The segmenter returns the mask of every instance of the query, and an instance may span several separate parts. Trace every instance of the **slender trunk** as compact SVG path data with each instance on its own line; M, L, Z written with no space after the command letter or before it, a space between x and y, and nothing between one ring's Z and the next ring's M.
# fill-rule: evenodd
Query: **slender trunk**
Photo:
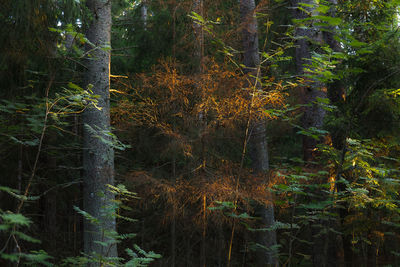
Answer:
M191 260L191 238L190 238L191 236L190 235L188 239L187 237L185 243L186 249L186 253L185 257L186 261L186 265L187 267L191 267L192 266L191 263L192 263Z
M57 219L57 191L56 189L52 189L50 188L48 192L43 197L45 213L44 214L44 229L46 229L46 234L49 239L48 240L48 248L53 250L57 248L57 241L59 236L58 232Z
M218 237L217 248L218 246L218 254L217 252L218 258L218 267L224 266L223 265L223 260L225 249L225 241L223 225L222 223L221 223L217 225Z
M194 53L195 60L198 65L197 72L201 75L204 71L203 67L204 49L204 34L203 25L198 24L197 22L193 22L193 27L195 40ZM207 254L206 253L206 230L207 226L206 209L206 194L204 194L202 200L202 212L203 216L201 241L200 248L200 266L205 267ZM203 172L206 166L206 148L205 137L207 125L204 112L200 111L198 114L200 139L201 145L201 157ZM203 7L203 0L193 0L193 11L203 17L204 16ZM196 84L197 90L203 90L202 86ZM204 92L201 92L203 97L204 99Z
M92 90L94 95L98 95L96 107L90 102L85 110L83 116L84 130L83 128L84 144L83 162L84 172L84 194L83 206L84 210L94 217L98 219L99 223L92 223L86 219L84 223L84 252L89 255L96 254L103 257L117 257L117 251L116 244L109 244L113 242L110 232L116 232L116 222L110 207L115 196L107 190L107 184L114 184L114 151L110 144L112 141L108 133L110 132L110 98L109 91L110 81L109 77L110 71L110 50L106 47L110 45L111 33L111 0L86 0L87 6L92 14L92 19L87 31L87 38L95 47L86 44L86 50L88 54L86 80L86 86ZM98 242L108 242L108 245L102 246ZM89 266L98 266L102 263L94 263Z
M147 1L142 0L141 8L140 9L141 13L141 17L145 31L147 28L147 24L148 12Z
M195 22L193 22L193 26L195 39L194 55L196 62L197 65L198 63L198 72L202 73L203 72L203 68L204 46L204 33L203 26ZM194 0L193 3L193 11L203 17L204 16L203 11L203 0Z
M243 24L243 29L242 34L244 51L243 62L246 67L245 73L256 78L250 78L250 86L256 88L260 88L260 84L258 80L260 76L260 63L258 41L258 27L255 15L255 4L254 0L240 0L240 7L241 20ZM265 120L253 120L251 124L250 147L250 154L253 164L253 168L256 173L267 173L269 170L268 150L266 138L266 129ZM257 241L260 245L265 246L268 250L259 251L256 256L256 262L257 266L273 265L274 266L278 265L276 253L269 248L276 245L276 231L270 230L257 234ZM261 218L262 228L268 228L274 225L274 209L271 192L266 192L265 196L268 203L267 205L257 205L255 208L255 215ZM269 181L264 182L268 184Z
M22 190L22 183L23 165L23 145L21 145L23 144L19 145L18 156L18 161L17 178L18 184L17 188L20 193Z
M176 264L176 210L174 202L172 205L172 216L171 229L170 227L171 233L171 264L170 266L174 267ZM174 199L173 201L175 201Z
M78 233L81 232L82 227L82 223L79 216L78 215L72 208L73 206L82 207L82 204L80 198L81 192L83 192L82 187L82 183L80 183L77 187L73 194L73 198L71 208L71 214L73 214L73 250L75 255L77 255L78 247L78 239L79 241ZM78 114L74 114L74 121L73 128L72 130L75 136L74 138L76 143L79 143L80 129L79 125L80 121L79 120L80 116ZM82 159L82 155L79 153L77 153L76 158L76 163L80 163ZM83 169L79 170L79 177L83 177Z
M53 250L57 248L57 219L57 182L53 180L57 177L57 162L56 157L49 152L44 155L43 158L46 168L42 173L43 176L49 178L44 180L40 184L40 191L44 192L40 200L40 204L42 211L43 216L42 219L42 229L45 230L43 234L45 242L44 243L44 249L49 250ZM57 140L55 135L47 131L47 142L43 144L43 149L51 151L50 144L54 144Z
M201 253L200 262L200 266L205 267L206 265L206 230L207 224L206 209L207 205L206 200L206 195L203 195L203 209L202 214L203 212L203 219L202 217L203 223L201 224L203 224L201 244Z
M176 207L175 200L176 202L175 192L172 192L172 219L170 231L171 231L171 264L170 266L174 267L176 263ZM176 156L174 152L173 157L172 168L173 184L175 187L176 179Z

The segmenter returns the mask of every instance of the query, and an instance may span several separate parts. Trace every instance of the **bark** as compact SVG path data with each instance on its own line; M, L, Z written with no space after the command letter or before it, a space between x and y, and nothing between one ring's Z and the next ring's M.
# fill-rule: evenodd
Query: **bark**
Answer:
M345 87L341 80L336 80L327 85L328 90L327 95L331 103L336 106L340 107L344 103L345 99ZM336 27L329 27L323 34L323 39L325 43L329 45L329 46L334 52L338 52L342 51L342 49L339 42L334 38L336 30ZM333 145L336 149L341 150L343 149L345 138L345 134L342 129L335 129L333 133L331 130L331 136ZM335 18L336 14L336 10L335 8L337 4L337 0L328 0L329 4L331 5L330 16ZM341 114L338 114L338 111L335 111L334 116L339 118Z
M345 254L351 253L351 249L350 244L344 244L342 236L339 234L333 233L329 233L329 237L328 262L328 266L345 266ZM331 103L336 106L340 107L345 100L345 88L343 83L339 80L335 80L327 85L328 90L327 95ZM335 52L339 52L342 50L338 41L334 37L336 33L336 27L329 27L323 34L323 41ZM333 147L339 151L344 149L345 139L346 138L343 129L333 129L330 131ZM334 17L336 16L336 12L337 0L327 0L331 6L329 16ZM340 232L341 223L340 219L333 219L330 226ZM332 115L337 118L341 117L340 108L338 110L334 110ZM342 209L342 212L336 210L335 212L341 213L346 216L343 212L347 212L347 209ZM339 193L344 190L338 188ZM337 172L341 171L339 168Z
M170 249L171 255L171 262L170 266L175 266L176 262L176 216L175 193L171 191L172 205L172 218L170 230L171 234L171 251ZM173 186L175 186L176 182L176 156L174 152L173 156L172 169L173 182L172 180Z
M141 17L145 31L147 28L147 24L148 12L147 1L142 1L142 4L140 9L141 13Z
M57 168L57 159L51 153L47 153L44 158L46 169L42 175L47 176L47 181L41 184L42 189L41 190L44 194L40 199L41 203L43 206L43 229L45 229L46 243L44 243L46 250L53 250L57 248L58 232L57 209L57 182L53 180L58 177ZM57 142L57 139L54 133L49 133L47 139L47 143L44 150L51 150L49 145Z
M75 41L75 37L71 34L67 33L65 37L65 47L67 51L71 51L73 47Z
M255 4L254 0L240 0L240 11L243 28L242 33L244 53L243 56L243 62L246 67L244 72L254 77L260 77L260 72L259 68L260 63L258 41L258 28L257 21L255 17ZM266 129L265 120L254 120L251 124L250 147L249 154L253 163L253 168L256 173L264 173L268 172L269 168L268 150L266 136ZM266 192L266 198L269 205L256 205L255 210L255 215L261 218L262 228L268 228L274 225L274 207L272 201L272 197L270 193ZM265 266L269 265L278 266L277 255L271 250L261 250L256 255L256 262L257 266ZM269 249L276 244L276 232L271 230L257 234L257 243ZM261 86L256 78L250 78L251 86L255 86L258 90Z
M200 261L200 266L205 267L206 265L207 260L206 259L206 243L207 245L206 238L207 220L206 214L207 210L206 195L204 195L203 198L203 221L203 225L201 242Z
M224 257L223 256L225 253L225 239L223 226L222 224L218 224L217 226L218 238L217 244L218 250L217 254L218 256L218 262L217 266L219 267L223 266L223 261Z
M303 96L302 103L309 106L304 107L304 113L302 121L302 127L306 129L313 127L318 129L322 128L325 115L325 111L321 106L316 104L317 98L326 98L327 94L323 84L315 80L308 80L303 86ZM311 63L311 53L313 48L312 45L321 41L322 36L319 28L312 25L306 28L304 27L297 27L295 35L296 41L296 49L295 53L297 74L300 76L304 76L306 74L305 65ZM306 136L303 137L303 157L306 162L315 160L315 155L314 151L317 144L321 142L321 140L316 140ZM314 4L314 0L293 0L295 9L294 14L294 19L304 19L310 16L315 10L311 7L304 7L308 12L308 14L297 8L300 2L301 3L312 5Z
M302 121L302 128L307 129L313 128L322 129L324 117L326 112L321 106L317 104L317 98L326 98L327 96L325 85L320 81L306 77L307 73L307 65L312 63L312 52L315 48L322 40L322 33L319 27L312 24L305 27L297 27L295 33L296 43L296 49L295 54L297 75L305 79L302 90L303 98L301 103L305 105ZM322 219L316 221L311 229L313 242L313 265L324 267L329 265L327 260L329 243L328 234L324 233L327 227L327 221ZM308 18L316 14L315 6L319 4L313 0L293 0L294 10L294 18L300 20ZM317 154L315 152L317 145L322 142L322 139L318 140L307 136L303 136L303 159L307 164L315 160ZM323 192L319 191L315 193L318 198L322 200L328 196ZM300 2L306 4L306 6L300 6ZM301 10L299 7L306 10Z
M255 15L255 0L240 0L240 11L242 26L242 30L243 54L243 63L246 67L245 72L257 75L257 69L260 63L259 53L258 38L258 28L257 21Z
M197 23L198 22L193 22L193 27L195 40L194 55L196 62L198 65L198 72L202 73L203 72L203 68L204 46L204 33L203 26ZM203 0L193 0L193 11L200 15L200 16L204 16L203 11Z
M46 233L49 239L47 244L49 249L56 249L57 247L58 234L57 213L57 190L55 189L49 189L48 193L45 194L43 198L45 211L44 214L44 229L46 229Z
M204 46L204 33L203 26L194 21L193 24L194 38L195 36L194 56L198 67L196 71L202 75L204 71L203 68ZM207 252L206 231L207 227L206 206L206 195L203 195L203 211L202 209L203 217L203 225L200 248L200 266L206 266L207 258ZM205 137L207 125L204 112L200 111L198 114L200 138L202 152L201 153L201 158L203 169L203 171L206 166L206 148ZM203 11L203 0L193 0L193 11L201 16L204 16ZM196 84L197 90L202 90L202 87Z
M174 267L176 263L176 209L174 204L172 204L173 213L172 216L171 229L170 227L171 235L171 266Z
M107 133L110 132L110 101L109 90L110 82L109 78L110 70L109 66L110 62L110 50L102 48L110 45L111 21L111 0L86 0L87 6L91 12L93 17L87 30L87 37L96 47L86 44L86 50L88 54L86 65L88 69L86 74L85 81L88 87L92 86L93 95L98 95L96 107L90 103L84 111L83 118L84 151L83 156L84 178L84 192L83 209L94 217L99 220L99 224L92 223L87 220L84 223L84 252L90 255L97 254L102 256L117 257L117 249L115 244L111 244L106 246L102 246L97 243L99 241L112 243L112 237L107 233L116 231L116 226L115 217L111 215L112 211L111 207L114 196L107 189L107 184L114 184L114 152L112 146L108 143L112 141ZM100 266L100 263L93 264L89 266Z

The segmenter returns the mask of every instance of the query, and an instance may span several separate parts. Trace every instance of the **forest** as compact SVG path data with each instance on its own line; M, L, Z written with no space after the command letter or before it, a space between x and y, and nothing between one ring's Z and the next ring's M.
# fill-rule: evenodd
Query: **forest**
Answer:
M338 267L400 266L400 0L20 0L0 0L0 169L0 266L111 266L199 267L295 266Z

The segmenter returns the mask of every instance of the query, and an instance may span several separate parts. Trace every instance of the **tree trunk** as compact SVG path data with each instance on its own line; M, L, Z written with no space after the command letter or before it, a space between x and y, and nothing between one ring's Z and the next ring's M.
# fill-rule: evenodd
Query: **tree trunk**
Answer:
M91 12L93 17L87 30L87 38L96 48L86 43L86 50L88 54L86 65L88 69L86 74L85 81L88 88L92 87L93 94L98 96L96 107L90 102L83 114L83 120L84 128L83 130L84 142L83 165L84 169L84 191L83 210L99 220L98 225L85 219L84 226L84 252L89 255L97 254L97 257L117 257L117 251L116 244L109 244L113 242L110 232L116 232L116 223L112 208L114 195L107 190L107 184L114 184L114 152L111 145L110 130L110 98L109 91L110 81L109 77L110 71L110 50L109 48L111 36L111 0L86 0L87 6ZM98 242L108 242L108 245L102 247ZM102 263L94 263L89 266L100 266Z
M242 29L243 47L244 49L243 62L245 66L245 73L255 77L260 77L260 63L258 41L258 27L255 15L255 0L241 0L240 5L240 11L243 30ZM265 120L253 120L251 124L250 143L250 149L249 153L253 163L253 168L256 173L268 173L269 167L268 148L266 138L266 129ZM272 195L267 191L265 196L269 205L257 205L255 208L255 215L261 218L262 228L268 228L274 225L274 208L272 200ZM276 254L271 250L262 250L257 253L256 258L256 262L257 266L265 266L269 265L276 266L278 265ZM257 234L257 243L268 248L276 245L276 232L271 230ZM252 87L260 88L262 86L256 78L250 78Z
M336 80L327 85L327 91L328 89L327 95L329 99L332 104L338 107L344 103L345 99L345 87L342 81ZM341 52L342 50L339 42L334 38L336 31L336 27L331 26L327 30L323 32L323 39L326 44L335 52ZM345 134L343 129L334 129L334 132L331 131L331 135L333 147L339 150L343 149L344 144L345 140ZM329 16L334 17L336 16L336 12L337 0L327 0L331 7L329 14ZM338 118L342 115L335 110L333 115Z
M308 64L312 63L312 51L318 47L322 40L322 33L320 28L312 24L301 27L296 27L295 37L296 39L296 51L295 51L297 75L305 80L302 86L303 99L301 103L305 105L302 121L302 127L307 130L311 128L322 129L326 111L317 103L317 98L326 98L327 96L325 85L320 81L305 76L308 74L306 69ZM329 235L325 233L327 221L322 219L316 221L311 229L313 242L313 262L314 266L326 267L328 263L327 259L328 255L329 239ZM317 1L311 0L293 0L294 10L294 18L298 20L302 20L316 15ZM303 159L307 164L315 160L316 156L315 150L318 144L322 142L322 139L317 140L304 134L303 139ZM323 200L328 196L322 191L315 192L317 198ZM306 5L300 6L300 2Z
M328 264L336 258L335 266L345 266L345 256L352 253L351 244L347 242L345 244L342 235L334 233L330 233L329 244ZM327 95L332 105L333 104L339 108L334 110L332 115L336 118L342 117L340 106L345 102L345 85L339 80L335 80L327 85ZM330 133L333 147L339 151L344 150L346 135L343 128L330 129ZM338 41L334 37L336 32L336 28L332 26L327 29L323 34L323 41L335 52L339 52L342 50ZM333 219L332 222L332 227L340 233L341 221L347 215L347 208L342 208L341 210L337 211L343 218ZM328 16L335 17L336 13L337 0L328 0L331 8ZM345 190L342 186L337 188L339 193ZM338 167L337 173L341 172L341 167ZM336 179L341 176L337 175ZM334 266L333 264L328 266Z
M141 13L141 17L145 31L147 28L147 24L148 12L147 1L142 0L141 8L140 9Z
M204 49L204 33L203 26L194 21L193 24L193 29L195 40L194 51L195 63L198 64L197 68L195 70L201 75L204 71L203 67ZM200 266L205 267L207 262L207 243L206 236L207 230L206 203L206 196L204 193L203 198L202 212L203 216L201 241L200 246ZM201 159L203 170L206 166L206 149L205 136L207 125L205 116L206 114L201 110L198 114L200 138L202 152L201 153ZM203 17L204 16L203 7L203 0L193 0L193 12L194 12ZM197 90L203 90L202 86L196 84ZM204 91L200 93L204 96Z
M325 110L320 105L316 104L317 98L326 98L327 94L323 84L319 81L306 78L307 80L303 87L303 104L308 105L304 109L304 113L302 121L302 128L307 129L313 127L317 129L321 129L323 125L323 121L325 116ZM295 53L297 74L300 76L304 76L306 74L305 65L311 63L311 53L313 48L312 45L313 42L317 43L321 41L321 32L319 28L313 25L308 27L297 27L295 35L296 41L296 49ZM317 5L314 0L294 0L295 12L294 17L299 20L307 18L312 14L315 13L313 6ZM303 157L306 162L315 160L315 155L314 151L317 144L322 141L307 136L303 136ZM308 14L298 8L299 3L303 3L312 6L302 6L302 8L307 10Z
M194 35L195 39L194 56L196 61L196 64L198 64L198 72L201 73L203 72L203 68L204 46L204 33L203 26L199 24L195 21L196 22L193 22ZM204 16L203 11L203 0L193 0L193 11L203 17Z

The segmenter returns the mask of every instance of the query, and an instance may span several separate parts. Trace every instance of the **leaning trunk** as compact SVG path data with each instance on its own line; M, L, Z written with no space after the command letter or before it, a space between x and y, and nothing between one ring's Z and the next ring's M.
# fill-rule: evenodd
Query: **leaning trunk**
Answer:
M252 77L249 78L250 82L249 86L258 90L261 86L258 80L260 76L260 63L258 41L258 27L255 15L255 4L254 0L241 0L240 5L241 20L243 25L243 30L242 35L243 39L244 55L243 62L245 66L245 73ZM253 168L256 173L262 173L265 175L269 169L268 151L266 137L266 129L265 120L261 119L254 119L250 125L251 130L250 141L250 154L253 164ZM261 266L270 265L275 266L278 264L276 255L271 248L276 245L276 234L274 230L270 230L257 235L257 243L267 248L267 250L259 251L256 256L256 262L257 266ZM270 228L274 223L274 208L271 195L268 191L265 195L268 205L257 205L255 208L255 215L261 219L262 228ZM266 179L265 183L269 183Z
M84 127L83 131L84 139L83 168L84 166L84 196L83 205L84 211L97 219L99 223L95 223L85 220L84 225L84 252L89 255L94 255L100 262L90 264L90 266L98 266L106 264L99 257L117 257L117 248L111 236L116 231L116 224L111 206L113 205L114 195L107 190L107 185L114 183L114 152L111 145L110 130L110 97L109 92L110 82L109 77L110 67L110 51L111 13L111 1L95 0L86 0L87 6L92 14L92 19L87 30L87 37L91 44L86 44L86 49L88 56L86 64L87 70L85 80L87 88L91 90L96 97L97 104L89 103L83 114L83 121ZM100 242L106 243L106 245L99 245Z

